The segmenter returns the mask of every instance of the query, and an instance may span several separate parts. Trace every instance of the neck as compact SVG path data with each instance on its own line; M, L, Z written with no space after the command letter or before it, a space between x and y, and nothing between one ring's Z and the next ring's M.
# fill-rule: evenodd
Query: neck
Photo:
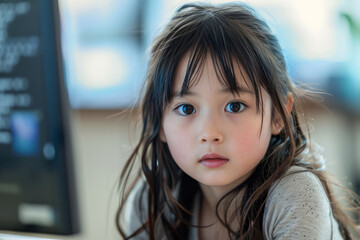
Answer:
M221 224L216 214L216 206L219 200L227 193L232 190L232 188L228 189L221 187L207 186L200 183L200 187L203 194L202 201L200 209L199 225L206 228L200 228L198 232L198 239L223 239L228 238L228 231L226 227ZM238 202L238 199L241 199L244 191L243 188L238 195L239 198L231 203L230 206L225 206L221 204L218 210L220 219L224 217L223 213L226 211L232 215L231 212L235 212L235 202ZM235 227L236 223L237 222L233 222L229 224L231 225L235 224L235 225L231 227ZM226 219L222 219L223 221Z
M203 194L203 200L214 214L216 210L216 206L220 199L227 193L233 189L232 187L230 188L214 186L209 186L201 184L200 183L200 187ZM236 199L241 199L244 193L245 189L242 189L239 194L238 198ZM219 211L221 212L225 210L230 210L228 209L224 209L224 208L220 206ZM233 201L230 206L229 205L230 209L235 207Z

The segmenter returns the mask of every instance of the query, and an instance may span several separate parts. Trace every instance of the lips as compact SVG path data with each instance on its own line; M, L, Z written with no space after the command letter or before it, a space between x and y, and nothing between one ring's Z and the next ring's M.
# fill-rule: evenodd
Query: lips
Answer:
M229 160L223 156L220 155L215 153L207 153L202 156L199 162L202 165L208 168L216 168L221 166L227 163Z

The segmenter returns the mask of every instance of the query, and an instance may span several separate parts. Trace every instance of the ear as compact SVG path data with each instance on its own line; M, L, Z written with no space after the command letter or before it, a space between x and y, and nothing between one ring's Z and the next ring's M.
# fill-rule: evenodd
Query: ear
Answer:
M276 110L272 126L272 134L275 135L279 134L284 127L284 123L281 118L280 114ZM285 104L285 108L287 117L289 117L291 113L293 107L293 103L294 99L292 93L289 93L287 97L287 103Z

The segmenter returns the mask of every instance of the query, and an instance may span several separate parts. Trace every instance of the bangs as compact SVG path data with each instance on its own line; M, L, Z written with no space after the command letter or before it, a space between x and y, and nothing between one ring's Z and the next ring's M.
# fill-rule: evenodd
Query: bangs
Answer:
M204 65L206 61L207 57L211 57L216 74L220 84L226 87L235 95L240 95L240 88L239 83L243 82L248 88L254 92L256 100L256 105L258 110L262 105L262 101L260 97L260 86L264 86L262 77L258 74L262 70L257 60L256 53L251 43L244 34L223 19L221 15L213 14L206 14L201 21L197 22L197 26L192 26L193 31L181 35L183 46L177 46L171 49L183 49L181 56L189 55L187 66L180 93L182 95L186 93L190 87L197 84L203 71ZM237 79L235 73L238 68L243 79ZM185 47L189 42L193 42L193 45ZM180 41L175 41L178 45ZM234 22L237 26L240 24Z

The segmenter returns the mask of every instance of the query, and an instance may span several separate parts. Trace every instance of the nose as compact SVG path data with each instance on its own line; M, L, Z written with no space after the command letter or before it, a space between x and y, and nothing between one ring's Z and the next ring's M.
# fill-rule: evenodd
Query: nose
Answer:
M209 116L204 118L203 121L200 121L200 133L199 137L201 143L206 143L206 142L215 144L222 143L224 140L224 136L220 128L221 126L214 118Z

